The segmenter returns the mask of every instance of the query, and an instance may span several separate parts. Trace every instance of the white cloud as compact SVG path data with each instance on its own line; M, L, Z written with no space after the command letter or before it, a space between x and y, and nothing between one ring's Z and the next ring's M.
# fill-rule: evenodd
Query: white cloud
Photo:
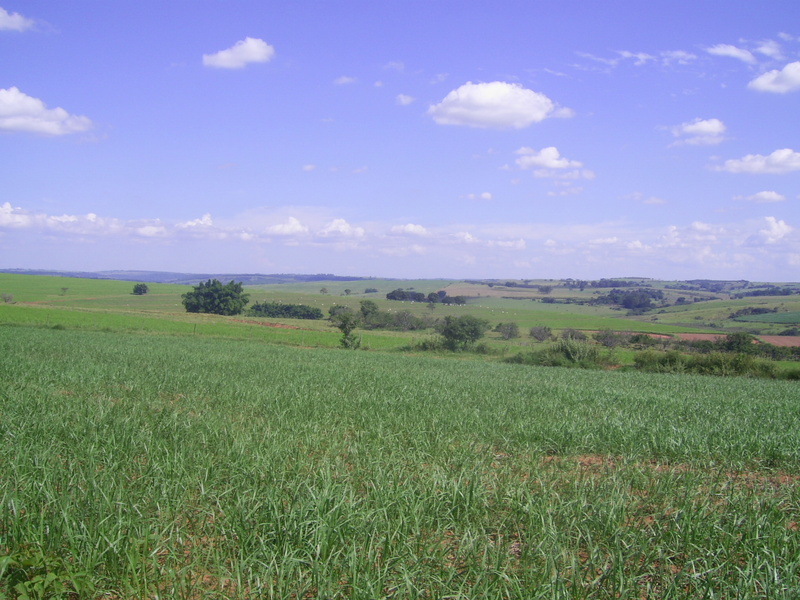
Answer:
M302 169L303 171L308 172L314 171L316 169L316 165L312 164L307 164L302 167Z
M792 227L785 223L785 221L776 219L775 217L770 216L763 219L766 221L766 227L758 232L763 236L764 243L773 244L783 239L788 234L793 231Z
M160 237L165 236L167 232L165 227L158 225L146 225L138 228L134 231L140 235L146 237Z
M735 173L772 174L781 174L800 170L800 153L787 148L774 151L770 155L766 156L755 154L751 154L739 159L731 159L726 161L723 166L717 169L720 170Z
M397 104L404 106L408 105L414 102L415 98L411 96L403 94L398 94L396 97Z
M189 221L176 223L176 228L184 229L202 227L209 227L213 226L213 221L211 216L208 212L201 217L201 218Z
M15 87L0 90L0 130L11 131L20 131L51 135L63 135L82 132L91 129L93 125L89 117L72 115L62 108L48 109L42 100L28 96Z
M584 165L580 162L562 157L557 148L551 146L538 151L528 147L522 147L515 152L519 155L515 162L520 169L533 169L533 175L537 178L578 179L593 179L595 175L592 171L580 168Z
M536 167L552 169L578 168L582 166L582 162L567 159L561 156L557 148L551 146L538 151L528 147L523 147L515 152L521 156L516 160L516 164L521 168L526 169Z
M390 230L392 234L403 235L428 236L430 233L424 226L410 223L405 225L393 226Z
M471 233L462 231L463 232L458 232L453 235L455 239L461 242L472 244L478 243L480 240L472 235Z
M762 191L749 196L738 196L734 199L741 200L745 200L760 203L771 203L785 201L786 197L781 194L774 191Z
M688 64L692 61L697 59L696 54L681 50L674 51L664 51L660 53L663 63L667 65L674 63L684 65Z
M572 111L568 109L560 109L545 95L525 88L518 84L497 81L489 83L467 83L452 91L438 104L429 107L428 113L436 123L443 125L461 125L479 128L520 129L550 117L565 117L572 116Z
M295 235L308 233L309 229L305 226L295 217L289 217L285 223L274 225L266 228L267 233L275 235Z
M785 93L797 90L800 90L800 61L796 61L788 64L781 70L773 70L763 74L748 83L748 88L758 91L777 93Z
M337 218L326 225L318 234L324 237L331 236L358 237L363 237L365 233L364 228L351 226L345 219Z
M31 224L31 217L23 212L20 207L13 207L9 202L5 202L0 207L0 227L22 228L27 227Z
M262 63L270 61L275 53L274 48L261 39L255 38L247 37L243 40L239 41L230 48L218 52L213 54L203 55L203 65L209 67L231 69L240 69L251 63Z
M624 58L634 59L634 66L640 66L645 65L649 61L655 60L654 56L641 52L635 53L627 51L618 51L618 54Z
M783 60L783 55L780 44L772 40L764 40L755 51L776 60Z
M10 13L1 7L0 8L0 31L5 30L17 31L21 32L34 26L34 22L32 19L27 18L18 13Z
M674 143L679 145L683 144L690 145L713 145L718 144L725 140L724 134L726 131L726 125L720 120L715 118L709 119L703 119L697 118L690 122L686 122L671 128L673 135L681 139Z
M757 62L755 56L750 51L728 44L718 44L712 47L706 48L706 52L713 55L729 57L737 59L749 64L753 64Z
M334 84L339 85L345 85L354 83L357 81L356 78L347 76L341 76L334 80Z

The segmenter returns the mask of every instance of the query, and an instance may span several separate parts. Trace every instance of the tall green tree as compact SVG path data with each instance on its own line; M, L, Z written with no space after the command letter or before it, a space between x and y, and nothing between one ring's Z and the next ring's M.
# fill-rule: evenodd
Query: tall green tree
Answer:
M452 350L465 349L472 344L483 337L490 326L489 322L471 315L465 315L457 317L447 316L437 329L444 339L446 346Z
M196 313L206 313L222 315L235 315L241 313L249 301L249 295L244 292L242 283L231 281L224 285L216 279L202 282L191 291L182 295L182 300L187 312Z

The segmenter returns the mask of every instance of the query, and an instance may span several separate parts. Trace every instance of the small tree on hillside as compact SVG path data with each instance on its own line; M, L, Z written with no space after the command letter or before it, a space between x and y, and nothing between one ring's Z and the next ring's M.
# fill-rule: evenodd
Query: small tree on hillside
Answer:
M447 316L439 327L439 332L444 339L445 346L453 350L459 349L465 349L470 345L482 338L490 326L489 322L471 315L465 315L458 317Z
M133 288L133 295L146 295L149 291L149 286L145 283L136 283Z
M501 323L496 326L495 331L499 332L501 336L504 340L508 340L519 337L520 333L518 324L514 322L507 323Z
M540 342L542 342L550 339L552 335L552 331L550 327L542 325L538 325L531 328L529 332L529 336Z
M355 336L354 331L360 324L359 316L349 307L333 307L329 310L331 323L342 332L342 337L339 344L346 349L357 349L360 345L360 338ZM337 308L340 310L333 310Z
M242 283L232 281L224 285L219 281L215 279L202 282L191 291L182 295L182 301L187 311L193 313L206 313L224 315L235 315L241 313L249 301L249 295L244 293Z

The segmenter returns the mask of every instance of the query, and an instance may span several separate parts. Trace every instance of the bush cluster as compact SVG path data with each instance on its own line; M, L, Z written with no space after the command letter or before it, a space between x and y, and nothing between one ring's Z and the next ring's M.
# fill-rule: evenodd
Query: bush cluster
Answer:
M604 351L598 346L587 341L572 339L561 339L551 347L541 350L520 353L507 358L506 362L517 364L524 364L538 366L555 366L594 369L607 368L615 363L613 354L609 351Z
M687 355L674 350L667 352L656 352L652 350L647 350L637 354L634 359L634 363L637 369L648 372L669 373L686 373L723 376L746 376L772 378L776 377L777 369L773 362L755 357L751 354L738 353L714 352L707 354L697 354Z
M321 309L301 304L286 304L275 302L254 303L247 313L252 316L276 318L288 318L313 320L322 319L324 315Z

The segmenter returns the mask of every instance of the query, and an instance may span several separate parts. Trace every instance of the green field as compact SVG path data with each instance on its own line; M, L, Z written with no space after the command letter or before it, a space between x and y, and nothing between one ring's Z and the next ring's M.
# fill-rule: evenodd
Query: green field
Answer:
M800 420L795 383L572 371L334 350L284 348L256 341L127 334L4 326L0 339L2 459L0 463L1 551L20 563L23 558L88 597L161 598L414 598L705 597L796 597L800 584L800 539L797 535Z
M793 311L795 312L771 313L738 317L737 320L741 321L759 323L792 324L800 324L800 311Z
M367 353L338 350L339 332L324 322L283 321L300 329L266 327L259 319L186 314L174 307L185 287L151 285L151 295L134 297L129 283L0 276L0 292L12 289L16 303L0 304L0 547L0 598L140 599L257 598L315 599L518 598L797 598L800 593L800 413L797 382L536 367L506 364L490 356L412 353L401 349L422 332L363 331ZM541 303L517 300L431 309L377 299L383 310L398 306L435 315L475 313L503 320L597 323L609 314L555 312ZM358 304L360 298L277 287L250 290L253 299ZM491 347L512 349L529 341L492 339Z

